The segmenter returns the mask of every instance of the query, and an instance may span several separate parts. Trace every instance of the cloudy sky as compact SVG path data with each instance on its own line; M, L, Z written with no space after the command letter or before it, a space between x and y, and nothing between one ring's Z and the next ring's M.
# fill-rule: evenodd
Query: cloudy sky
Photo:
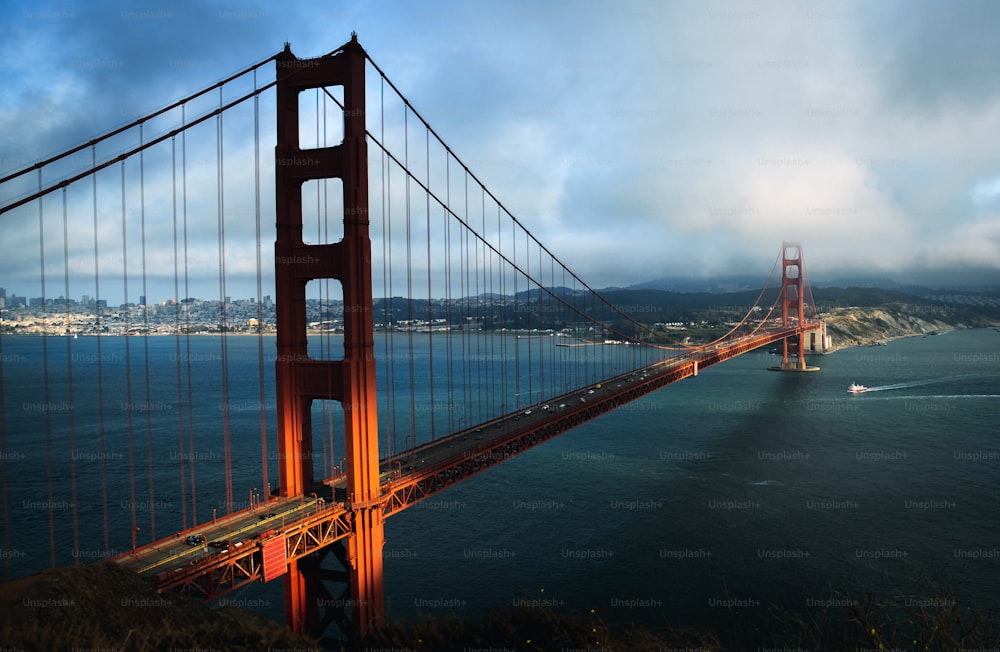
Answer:
M767 275L782 240L801 240L813 279L859 276L921 281L957 279L996 283L1000 261L1000 5L986 0L712 2L708 1L589 0L477 2L459 1L192 2L129 3L95 0L86 3L5 1L0 12L0 172L7 172L97 135L272 55L287 41L299 57L319 56L349 39L351 32L450 146L541 241L593 286L626 285L660 277L740 273ZM8 236L2 246L9 259L16 239Z

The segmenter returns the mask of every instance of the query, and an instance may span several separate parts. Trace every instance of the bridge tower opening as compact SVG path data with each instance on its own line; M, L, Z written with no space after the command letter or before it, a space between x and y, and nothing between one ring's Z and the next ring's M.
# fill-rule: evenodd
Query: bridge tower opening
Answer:
M384 620L382 549L384 544L383 512L380 503L378 433L375 372L365 110L365 52L354 35L352 40L330 55L312 59L297 59L287 45L277 59L277 140L275 152L276 216L275 268L277 339L276 379L280 488L282 496L303 496L318 490L313 463L313 440L310 411L313 400L338 400L344 407L347 500L351 514L351 531L346 541L346 551L338 555L344 562L350 599L332 602L350 607L352 634L362 636ZM337 279L342 285L344 309L343 360L317 360L310 357L307 349L306 283L318 279ZM285 582L286 623L295 631L317 636L332 618L319 612L326 595L320 581L329 577L314 559L290 560ZM344 140L337 146L301 149L299 133L299 95L303 90L343 86L344 110ZM302 186L307 180L340 178L343 190L343 239L326 245L303 243Z
M805 325L805 282L801 243L784 241L782 245L782 284L781 288L782 328L796 327L798 331L797 335L782 339L782 364L775 370L788 371L818 371L819 367L806 365L805 354L807 347ZM790 313L794 314L794 324Z

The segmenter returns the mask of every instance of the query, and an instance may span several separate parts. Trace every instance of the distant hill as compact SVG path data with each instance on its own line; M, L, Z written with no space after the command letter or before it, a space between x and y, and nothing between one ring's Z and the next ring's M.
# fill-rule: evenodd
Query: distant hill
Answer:
M633 289L605 291L603 296L640 322L687 321L703 318L708 314L745 314L755 302L766 309L777 299L778 288L769 289L761 296L760 290L746 290L723 293L701 292L675 292L653 289ZM989 316L1000 316L1000 296L995 306L985 303L978 305L956 303L954 299L963 295L950 295L920 296L897 290L855 287L812 288L812 296L819 312L848 307L878 307L892 305L910 306L917 310L955 313L964 311Z
M764 279L759 275L734 275L706 278L665 277L629 286L624 290L660 290L679 293L697 292L714 293L725 293L762 287Z
M812 288L857 288L895 290L919 296L941 293L967 293L1000 292L1000 284L989 273L978 276L960 279L952 278L942 278L939 282L929 283L921 279L903 281L886 277L863 277L809 278ZM665 277L627 286L628 290L654 289L672 292L694 292L727 293L760 288L763 284L765 279L759 275L729 275L708 278L692 277Z

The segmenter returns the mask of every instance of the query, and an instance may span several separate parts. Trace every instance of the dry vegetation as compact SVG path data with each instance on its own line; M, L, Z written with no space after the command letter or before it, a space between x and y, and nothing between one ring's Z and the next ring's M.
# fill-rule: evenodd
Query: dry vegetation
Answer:
M529 651L602 650L634 651L697 650L701 652L766 648L813 650L1000 650L1000 621L994 612L983 612L957 602L948 588L917 585L911 595L874 596L871 592L858 598L836 595L838 606L809 610L809 616L773 607L769 622L753 622L736 617L721 634L708 630L631 627L608 624L598 612L580 613L522 606L493 612L477 619L456 616L420 617L414 622L394 621L350 649L369 650L383 649L442 652L482 649ZM51 570L0 585L0 648L7 650L67 650L100 649L122 651L186 650L324 650L319 642L300 637L268 619L231 607L212 609L200 602L169 594L157 594L143 579L111 562ZM340 643L328 643L325 649L341 649Z
M51 569L29 577L0 584L0 645L6 650L48 651L83 649L99 649L133 652L192 649L221 650L320 649L315 642L295 635L285 628L263 617L232 607L213 609L198 601L171 594L158 594L148 583L132 572L110 562L75 567Z

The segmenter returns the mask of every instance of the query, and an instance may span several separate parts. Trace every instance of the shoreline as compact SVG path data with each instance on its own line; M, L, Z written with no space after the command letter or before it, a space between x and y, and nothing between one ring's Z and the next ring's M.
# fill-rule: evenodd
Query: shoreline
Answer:
M972 327L952 327L947 329L926 333L914 333L895 335L873 340L840 346L836 346L825 352L818 355L829 355L840 351L859 348L877 348L888 345L888 343L904 339L919 337L937 336L961 330L975 330L981 328L988 328L985 326L974 326Z
M886 306L877 308L848 308L836 310L821 316L826 325L826 330L832 341L831 352L845 348L876 346L907 337L935 335L954 331L986 327L996 327L996 320L985 316L965 315L963 319L943 320L938 316L905 310L895 306Z

